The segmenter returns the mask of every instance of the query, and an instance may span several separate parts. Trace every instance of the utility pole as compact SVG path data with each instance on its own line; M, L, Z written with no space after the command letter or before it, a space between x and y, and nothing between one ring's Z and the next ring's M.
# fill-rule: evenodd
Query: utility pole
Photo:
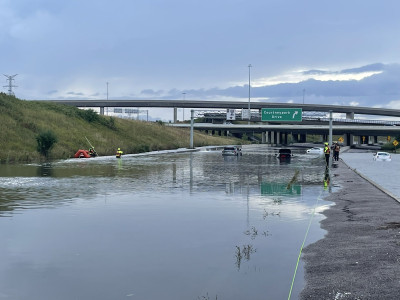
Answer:
M107 82L106 81L107 88L106 92L107 102L109 98L108 99L109 94L109 90L108 87L109 83Z
M252 72L250 72L252 65L250 64L248 65L249 71L249 81L248 88L249 86L248 95L249 99L248 100L248 115L249 113L248 125L250 125L251 116L250 103L250 92L251 88L250 73Z
M110 82L106 82L107 88L106 93L107 101L108 103L109 97L108 99L109 93L108 87L109 83ZM108 114L108 105L107 107L107 116Z
M13 86L12 81L15 79L13 78L19 74L11 75L7 75L3 74L6 78L7 76L8 85L2 87L8 87L8 95L13 96L14 96L14 94L12 90L13 87L18 87L14 85Z
M192 108L191 113L191 121L190 125L191 123L190 132L190 149L194 149L194 140L193 142L194 136L194 111Z
M183 106L182 111L183 115L183 119L182 122L186 121L185 120L184 113L185 115L185 109ZM183 99L185 102L186 96L186 92L181 93L183 94Z

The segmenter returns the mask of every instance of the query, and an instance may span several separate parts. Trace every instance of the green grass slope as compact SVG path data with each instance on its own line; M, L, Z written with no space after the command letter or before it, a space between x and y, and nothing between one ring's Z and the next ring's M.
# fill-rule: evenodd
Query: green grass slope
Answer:
M90 141L99 155L113 155L119 146L126 154L189 147L190 133L189 129L180 129L169 127L157 122L147 122L122 119L99 115L90 110L84 110L69 106L40 101L24 101L0 92L0 163L40 161L41 157L37 150L37 144L36 137L42 132L50 130L54 133L58 141L50 152L50 158L55 159L71 158L78 149L88 149L89 145L86 138ZM221 145L240 143L242 141L233 138L210 136L195 131L194 136L194 146Z

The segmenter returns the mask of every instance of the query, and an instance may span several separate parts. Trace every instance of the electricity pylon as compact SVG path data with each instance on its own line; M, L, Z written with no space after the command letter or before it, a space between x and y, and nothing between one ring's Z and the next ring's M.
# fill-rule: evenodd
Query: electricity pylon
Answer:
M13 86L12 81L15 79L13 78L19 74L11 75L7 75L3 74L6 78L7 76L8 85L2 87L8 87L8 95L13 96L14 96L14 94L12 88L14 87L18 87L14 85Z

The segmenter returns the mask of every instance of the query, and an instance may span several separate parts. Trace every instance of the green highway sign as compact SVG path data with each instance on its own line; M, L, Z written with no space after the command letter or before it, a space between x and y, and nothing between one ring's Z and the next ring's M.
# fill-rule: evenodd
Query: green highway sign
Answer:
M302 120L302 109L300 108L262 108L261 113L261 120L264 121L288 121L301 122Z

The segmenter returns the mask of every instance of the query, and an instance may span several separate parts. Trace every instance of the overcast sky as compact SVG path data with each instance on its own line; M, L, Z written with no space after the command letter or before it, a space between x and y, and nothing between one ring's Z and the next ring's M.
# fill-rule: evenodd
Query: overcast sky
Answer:
M0 0L0 73L8 75L18 74L13 82L15 95L22 99L106 99L108 81L109 99L147 99L234 100L247 101L249 74L251 79L251 101L290 102L307 103L317 103L400 108L400 0L338 0L334 1L312 0L103 0ZM1 90L7 93L7 78L3 76Z

